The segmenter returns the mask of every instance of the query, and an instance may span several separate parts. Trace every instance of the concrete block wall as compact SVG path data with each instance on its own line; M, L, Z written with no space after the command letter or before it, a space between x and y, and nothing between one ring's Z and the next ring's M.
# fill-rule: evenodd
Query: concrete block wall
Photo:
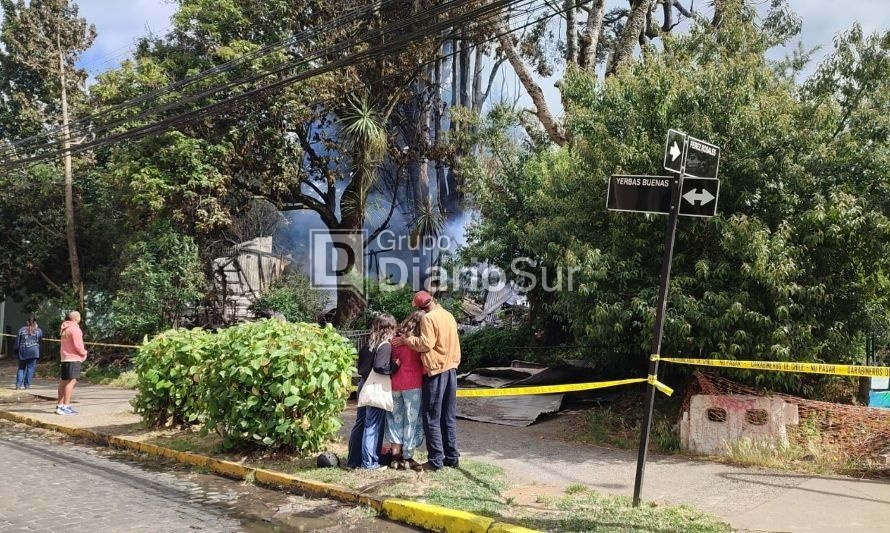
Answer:
M689 410L683 413L680 425L681 446L684 450L703 454L718 455L727 453L726 443L744 438L775 443L787 443L787 425L799 425L799 413L796 405L787 403L783 399L744 395L694 395L690 401Z

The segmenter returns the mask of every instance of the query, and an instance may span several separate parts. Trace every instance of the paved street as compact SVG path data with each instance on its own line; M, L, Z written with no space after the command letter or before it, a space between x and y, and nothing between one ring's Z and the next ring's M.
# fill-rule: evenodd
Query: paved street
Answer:
M406 528L371 517L368 511L325 500L314 500L269 490L183 469L173 464L161 464L152 459L143 459L109 449L71 443L53 433L36 431L0 421L0 532L38 531L45 532L161 531L165 532L218 531L242 531L255 532L320 530L331 531L410 531Z
M689 504L723 518L739 530L817 533L890 531L886 516L890 505L890 480L862 480L839 476L816 476L792 472L740 467L675 455L651 454L646 473L644 499L661 503ZM523 429L461 420L458 424L459 445L464 457L503 467L511 483L534 493L562 492L568 486L581 483L600 491L628 496L632 493L636 456L635 450L618 450L575 442L564 437L573 433L575 417L561 415ZM78 386L74 404L81 415L61 418L53 413L52 401L39 401L22 394L17 402L2 404L1 409L53 423L86 428L111 434L127 434L138 420L129 403L134 391L97 386ZM30 394L52 398L54 382L39 380ZM345 412L344 437L352 426L354 410L352 406Z

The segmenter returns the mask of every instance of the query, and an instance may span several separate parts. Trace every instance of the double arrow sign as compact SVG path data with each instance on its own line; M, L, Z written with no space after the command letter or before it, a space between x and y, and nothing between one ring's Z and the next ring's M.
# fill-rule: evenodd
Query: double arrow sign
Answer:
M607 198L607 209L614 211L626 211L659 214L669 214L671 207L671 193L675 182L682 177L682 188L679 214L685 216L710 217L715 215L718 201L720 184L717 178L720 156L720 150L717 146L689 136L676 130L669 130L665 147L664 168L675 173L679 176L661 176L619 175L611 177Z

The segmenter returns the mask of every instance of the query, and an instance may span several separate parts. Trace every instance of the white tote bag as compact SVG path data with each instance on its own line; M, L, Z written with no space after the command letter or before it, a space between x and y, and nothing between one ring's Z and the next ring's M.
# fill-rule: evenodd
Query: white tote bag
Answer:
M367 406L379 408L391 412L393 409L393 400L391 384L391 379L389 375L383 375L372 370L363 385L358 400L358 406L363 407Z

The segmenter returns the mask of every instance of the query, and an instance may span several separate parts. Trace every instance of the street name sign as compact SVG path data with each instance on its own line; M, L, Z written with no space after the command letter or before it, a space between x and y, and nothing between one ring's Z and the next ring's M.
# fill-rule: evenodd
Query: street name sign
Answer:
M631 175L613 175L610 180L607 196L607 210L665 215L670 214L672 189L677 178L666 176ZM679 216L711 217L716 214L720 184L718 179L686 177L683 181L680 202Z
M716 178L718 174L720 157L720 148L707 142L692 137L688 137L683 171L685 176L693 176L699 178Z
M656 390L659 357L661 353L675 239L679 216L712 217L716 214L720 185L717 175L719 170L720 150L717 146L689 136L677 130L670 129L667 134L663 167L677 176L669 178L647 176L612 176L607 195L607 208L613 210L668 214L665 243L650 353L655 355L649 358L649 372L650 380L646 394L633 495L633 507L640 505Z
M610 180L607 195L607 209L613 211L621 211L657 214L669 214L671 205L671 197L673 177L640 175L613 175Z
M706 178L684 177L682 184L680 207L679 214L683 216L706 217L713 217L716 213L718 201L720 185L720 179Z
M665 147L664 168L678 174L682 171L682 167L685 161L687 134L669 128Z

